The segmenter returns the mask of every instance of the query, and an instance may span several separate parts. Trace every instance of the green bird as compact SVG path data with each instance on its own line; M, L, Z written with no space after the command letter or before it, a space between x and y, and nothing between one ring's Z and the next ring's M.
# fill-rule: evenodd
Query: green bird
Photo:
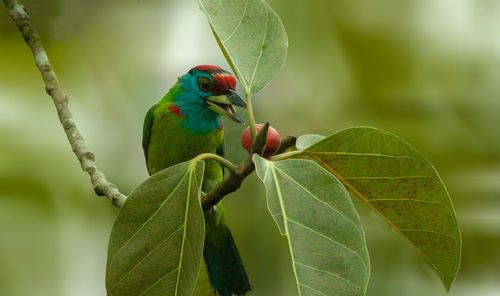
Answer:
M171 166L192 159L202 153L216 153L224 157L225 150L221 115L239 123L243 123L234 106L246 108L246 104L235 92L236 79L228 72L216 66L202 65L194 68L179 78L177 82L162 99L149 109L145 118L143 132L143 147L148 170L150 175ZM223 205L220 203L205 215L206 234L203 254L210 282L215 292L223 296L244 295L252 289L250 281L245 270L231 233L225 222ZM219 182L223 179L224 174L223 167L217 162L213 160L205 160L205 170L202 188L203 192L208 192Z

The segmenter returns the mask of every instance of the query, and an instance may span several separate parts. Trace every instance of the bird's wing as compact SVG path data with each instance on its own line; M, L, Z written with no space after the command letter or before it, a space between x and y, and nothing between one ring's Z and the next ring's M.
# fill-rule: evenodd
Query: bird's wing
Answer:
M223 205L221 201L215 206L216 212L215 210L216 216L216 225L219 225L221 221L224 221L225 217L225 210ZM222 142L216 150L216 154L222 157L225 157L225 150L226 150L224 137L223 136ZM219 164L221 168L222 172L222 179L218 180L219 183L224 177L226 170L223 165Z
M151 107L148 111L144 120L143 131L142 146L143 148L146 161L146 165L148 162L148 147L150 142L151 134L152 127L154 119L154 110L159 106L155 104L155 105Z
M225 141L223 140L220 146L217 148L216 153L218 155L222 157L225 157Z

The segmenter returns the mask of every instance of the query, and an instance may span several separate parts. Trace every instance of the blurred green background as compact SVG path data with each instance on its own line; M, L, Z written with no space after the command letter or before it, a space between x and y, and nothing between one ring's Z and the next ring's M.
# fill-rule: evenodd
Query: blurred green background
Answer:
M253 99L257 122L270 121L284 136L308 133L330 134L349 126L366 125L389 130L406 139L431 160L440 173L452 197L463 236L462 267L450 295L500 295L500 61L500 0L438 0L310 1L268 0L282 19L289 36L289 54L283 70L272 83ZM87 176L81 170L66 140L31 54L4 8L0 9L0 296L35 295L105 295L104 280L107 240L117 211L103 198L94 195ZM39 31L63 87L70 97L72 110L80 128L103 171L125 194L147 177L141 146L142 120L148 108L166 92L179 76L196 64L216 64L228 67L196 2L183 0L24 0L25 5ZM239 191L226 199L229 222L256 289L251 295L297 295L286 242L266 210L263 187L253 174ZM446 295L445 291L436 275L421 256L380 218L353 197L366 231L373 269L367 295ZM236 163L246 158L246 152L240 147L239 136L244 127L226 122L228 157Z

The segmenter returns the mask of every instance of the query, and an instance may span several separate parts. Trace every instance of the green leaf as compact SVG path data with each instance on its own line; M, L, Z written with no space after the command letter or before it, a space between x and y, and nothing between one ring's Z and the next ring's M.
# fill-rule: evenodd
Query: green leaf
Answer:
M170 167L155 174L139 185L130 195L119 213L112 230L108 250L108 256L106 280L106 287L109 296L191 295L197 278L203 251L204 237L204 218L199 200L204 168L204 161L189 161Z
M439 275L448 291L459 269L461 254L461 237L452 203L446 188L432 165L419 153L402 139L388 132L368 127L358 127L344 130L325 139L304 150L299 157L308 157L316 161L335 176L349 189L374 209L392 227L408 239L429 262Z
M269 161L254 154L254 161L259 178L264 182L266 188L268 208L276 222L281 232L287 236L299 295L342 295L347 296L364 295L368 284L370 271L369 266L369 258L365 240L365 236L357 213L344 186L332 175L313 161L297 159L280 161Z
M297 138L296 144L296 148L299 150L304 150L314 144L324 139L325 137L326 136L315 134L305 134Z
M287 35L279 17L265 1L261 0L198 0L202 10L206 15L215 37L229 64L248 94L255 94L268 84L281 69L286 57L288 42Z

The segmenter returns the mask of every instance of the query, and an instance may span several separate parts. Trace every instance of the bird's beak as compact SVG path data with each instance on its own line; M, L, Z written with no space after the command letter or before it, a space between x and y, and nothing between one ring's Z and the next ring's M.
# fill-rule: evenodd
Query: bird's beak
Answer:
M238 123L245 123L238 114L234 106L234 105L239 106L246 109L246 104L243 100L235 91L231 90L225 90L222 95L215 96L211 96L206 98L206 102L208 106L208 108L219 114L224 116Z

